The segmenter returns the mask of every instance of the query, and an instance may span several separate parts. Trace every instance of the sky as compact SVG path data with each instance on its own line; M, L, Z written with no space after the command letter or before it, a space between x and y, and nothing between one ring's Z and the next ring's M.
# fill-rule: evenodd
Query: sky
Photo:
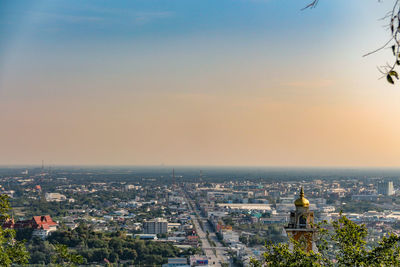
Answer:
M400 84L394 86L381 79L377 67L391 60L391 49L366 57L362 56L386 42L390 35L381 19L390 8L391 1L359 0L320 0L317 8L301 11L308 0L67 0L14 0L0 2L0 165L31 164L40 165L42 160L51 165L162 165L257 166L311 166L400 167Z

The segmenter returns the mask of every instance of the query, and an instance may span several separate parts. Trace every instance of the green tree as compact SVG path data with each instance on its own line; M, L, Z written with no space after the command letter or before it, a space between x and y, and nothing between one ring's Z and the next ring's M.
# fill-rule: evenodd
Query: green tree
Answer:
M34 251L31 255L31 262L37 264L45 264L46 262L46 254L40 251Z
M264 253L265 265L270 266L282 266L293 267L297 266L301 267L316 266L330 266L329 262L325 262L323 257L321 253L308 252L304 251L299 243L293 240L291 241L294 248L290 248L289 244L282 243L274 245L267 245L267 252ZM262 266L261 262L253 259L251 261L252 266L257 267Z
M56 244L55 246L54 244L54 249L55 253L52 258L52 263L56 264L56 266L69 266L71 267L76 265L74 264L80 264L84 261L82 256L75 253L73 253L69 252L67 247L66 245Z
M105 248L100 248L102 249L97 249L93 250L93 256L92 261L97 262L101 262L105 259L108 259L110 254L109 250Z
M289 243L271 244L266 245L267 250L263 255L264 261L262 262L252 259L251 266L262 266L263 264L267 266L381 266L400 266L400 237L393 234L386 235L374 248L367 248L366 241L368 234L367 228L364 224L358 225L350 220L346 217L341 215L338 219L333 221L331 225L324 222L315 226L316 233L318 238L316 242L318 252L312 251L308 252L303 249L299 243L292 239Z
M123 251L123 253L121 257L122 260L135 260L137 257L137 252L133 249L125 248Z
M24 242L16 240L16 233L14 229L11 229L0 227L0 266L10 266L13 264L24 264L28 263L29 258L29 254L26 249ZM9 203L9 196L2 194L0 196L0 221L4 222L5 220L9 219L8 211L11 209Z

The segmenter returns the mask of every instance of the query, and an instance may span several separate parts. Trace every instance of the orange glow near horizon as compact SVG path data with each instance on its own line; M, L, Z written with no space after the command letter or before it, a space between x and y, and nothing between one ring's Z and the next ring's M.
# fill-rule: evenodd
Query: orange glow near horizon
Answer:
M43 158L49 165L160 165L303 166L400 166L400 85L392 86L381 80L375 66L391 59L391 50L364 59L361 54L379 46L388 37L375 18L381 18L388 4L367 3L356 0L349 4L346 0L324 1L315 11L299 12L302 4L294 1L293 10L279 1L195 1L178 5L165 0L162 5L134 1L126 2L113 1L114 8L110 11L108 2L74 6L75 1L53 1L43 0L37 10L13 3L0 8L0 33L9 34L9 39L0 42L0 165L21 164L40 164ZM201 7L206 18L197 16Z

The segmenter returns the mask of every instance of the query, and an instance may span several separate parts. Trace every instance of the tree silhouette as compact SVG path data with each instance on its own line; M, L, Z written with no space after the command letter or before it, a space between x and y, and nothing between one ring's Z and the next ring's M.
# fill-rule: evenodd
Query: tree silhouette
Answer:
M383 16L382 20L388 20L387 29L390 30L390 36L388 40L380 47L362 56L365 57L385 49L390 48L393 54L393 61L390 63L388 62L384 65L378 67L379 72L382 74L382 78L386 77L386 79L390 84L394 84L395 80L399 80L399 75L397 70L400 65L400 0L394 0L393 8ZM314 0L302 9L302 10L314 8L318 5L319 0ZM379 3L383 0L378 0Z

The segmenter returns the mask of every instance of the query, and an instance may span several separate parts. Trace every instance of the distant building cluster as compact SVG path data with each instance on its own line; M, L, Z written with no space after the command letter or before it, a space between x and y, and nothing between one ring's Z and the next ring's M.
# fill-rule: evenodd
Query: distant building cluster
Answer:
M265 240L272 242L287 242L290 236L301 243L305 250L315 250L312 225L322 220L330 221L340 217L340 212L357 223L364 223L370 231L368 242L374 242L388 232L400 233L399 220L400 222L399 180L379 177L362 178L308 179L281 180L277 179L220 179L221 182L201 181L202 177L183 183L184 176L160 177L144 176L134 182L125 177L121 180L109 178L107 172L101 181L88 181L81 177L94 177L93 170L79 170L76 180L70 178L67 172L63 172L60 177L52 177L43 171L39 174L29 171L21 177L0 177L0 192L14 198L17 203L32 203L37 211L44 200L48 202L45 206L59 208L61 212L53 212L57 222L49 215L32 217L32 211L24 207L17 207L16 213L22 220L11 219L4 222L3 227L17 229L31 229L33 235L44 239L57 230L59 223L65 228L74 229L83 222L95 232L109 233L120 232L138 239L160 243L168 243L182 251L189 250L185 255L195 255L165 259L162 266L213 266L218 263L235 261L248 267L250 258L261 258L265 250ZM174 181L170 183L165 180L170 179Z

